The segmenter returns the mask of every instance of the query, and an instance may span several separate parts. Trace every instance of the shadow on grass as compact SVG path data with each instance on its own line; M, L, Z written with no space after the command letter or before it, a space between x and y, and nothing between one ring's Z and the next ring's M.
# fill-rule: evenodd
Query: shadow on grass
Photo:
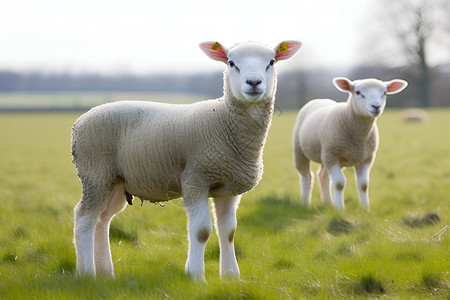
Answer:
M211 291L206 294L199 297L196 299L209 300L219 300L224 299L222 300L231 299L261 299L261 295L252 291L244 290L232 290L228 289L218 290L216 289L215 291Z
M127 242L133 244L137 244L139 241L139 237L136 231L130 232L126 231L122 226L117 223L113 221L111 224L110 229L110 238L111 240Z
M250 207L246 207L245 213L239 214L238 210L238 227L241 226L247 228L255 228L257 232L261 232L265 234L269 232L277 233L282 231L291 225L297 220L307 220L320 213L319 209L308 208L293 200L288 196L286 195L282 197L270 196L264 197L252 203Z
M210 286L206 289L204 294L194 299L210 300L243 299L247 300L260 299L271 299L270 294L277 291L277 287L270 287L272 286L257 283L255 284L245 284L245 287L243 287L243 282L239 282L231 280L227 280Z
M273 267L280 270L285 270L290 269L295 267L295 263L290 260L282 258L279 258L273 265Z
M71 274L75 274L76 265L74 260L70 258L63 258L62 260L61 258L57 267L57 271L61 272L63 274L67 274L65 273Z
M438 274L429 272L424 272L422 275L422 284L430 295L435 295L446 292L449 293L448 296L450 296L450 290L450 286L448 282L446 282L444 278Z
M11 252L8 252L3 255L0 261L4 263L16 263L18 259L18 257L15 253Z
M356 294L378 294L376 295L384 294L386 293L386 289L383 285L379 279L372 275L369 275L361 277L360 281L356 283L355 290Z
M343 234L348 234L356 230L357 226L354 224L342 218L333 218L333 219L329 221L326 227L326 230L333 235L337 236Z
M431 226L440 223L441 219L437 213L430 213L421 217L409 218L404 219L404 224L408 226L408 227L415 228L427 226Z

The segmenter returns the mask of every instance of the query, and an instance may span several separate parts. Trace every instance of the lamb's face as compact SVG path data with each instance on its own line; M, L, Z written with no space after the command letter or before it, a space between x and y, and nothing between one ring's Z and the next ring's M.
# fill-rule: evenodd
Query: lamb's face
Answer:
M380 116L383 112L386 104L387 86L381 81L374 79L365 79L367 80L356 81L354 87L354 91L352 92L354 101L354 108L360 115L370 117L376 117Z
M288 59L294 55L301 47L301 43L297 41L283 41L273 49L259 43L249 42L237 45L229 50L218 42L205 42L200 44L200 48L212 59L223 62L227 64L226 78L228 87L234 98L241 101L252 102L257 102L266 99L272 99L275 88L276 74L274 67L274 63L278 61Z
M341 91L350 93L351 97L350 99L353 111L362 116L374 118L379 116L383 113L386 103L386 95L393 94L400 92L407 86L407 82L403 80L397 79L389 81L382 81L375 79L367 79L352 81L344 77L333 78L334 85Z
M232 48L228 53L228 69L229 87L234 97L241 101L257 102L263 99L269 99L273 97L274 88L274 84L276 73L274 69L275 57L275 51L268 47L259 44L245 43Z

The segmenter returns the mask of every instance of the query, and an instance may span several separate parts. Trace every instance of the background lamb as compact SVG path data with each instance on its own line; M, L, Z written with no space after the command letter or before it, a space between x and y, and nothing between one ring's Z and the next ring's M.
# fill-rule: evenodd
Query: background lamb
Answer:
M360 203L369 209L369 200L368 193L370 169L374 161L379 142L378 131L376 120L383 112L386 102L386 95L398 93L407 86L407 82L402 80L393 80L386 82L375 79L368 79L352 81L346 78L334 78L333 83L339 90L350 94L347 102L341 103L327 99L318 99L310 101L299 111L293 131L293 148L295 165L300 175L301 197L303 203L310 205L311 199L314 174L310 171L310 160L321 163L318 173L321 196L324 202L331 202L331 195L330 176L334 193L334 203L337 208L344 209L344 201L343 194L346 183L346 179L342 171L342 167L354 166L356 171L357 187Z
M72 135L72 156L82 184L82 196L74 211L74 240L77 257L77 273L114 275L109 244L109 226L113 216L124 209L127 201L131 204L132 195L154 202L158 202L183 197L187 220L189 247L185 271L195 279L204 279L204 249L212 229L212 222L208 206L208 196L213 198L216 226L220 247L220 276L239 276L239 269L236 261L233 241L236 228L236 210L242 194L254 188L263 174L262 152L272 117L276 84L276 73L272 65L277 61L289 58L297 52L302 43L286 40L273 49L258 43L247 42L228 49L216 41L203 43L199 46L211 58L225 63L229 66L224 73L224 95L218 99L183 105L130 101L111 103L96 107L80 117L74 124Z

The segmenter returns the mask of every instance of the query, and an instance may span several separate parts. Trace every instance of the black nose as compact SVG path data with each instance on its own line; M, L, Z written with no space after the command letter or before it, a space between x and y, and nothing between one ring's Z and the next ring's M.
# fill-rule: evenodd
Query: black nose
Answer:
M246 83L253 87L255 89L257 85L258 85L263 81L259 80L248 80L250 79L246 80Z
M377 110L379 110L381 106L379 105L373 105L371 106Z

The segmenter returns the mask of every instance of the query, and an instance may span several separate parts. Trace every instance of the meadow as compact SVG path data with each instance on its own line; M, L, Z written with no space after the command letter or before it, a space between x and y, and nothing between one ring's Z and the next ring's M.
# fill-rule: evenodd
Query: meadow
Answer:
M192 281L183 274L187 252L186 218L180 199L165 203L164 207L147 203L141 205L138 199L112 221L110 237L116 278L74 277L76 259L72 238L74 205L79 201L81 188L70 154L70 129L79 114L0 114L0 251L0 299L287 299L382 298L395 299L450 298L450 162L450 110L429 110L429 121L422 123L402 123L399 110L387 110L379 120L381 144L371 175L371 212L364 210L358 203L352 169L347 169L346 210L341 212L322 204L315 184L312 208L305 208L300 203L298 177L293 165L291 149L291 134L296 112L275 112L264 154L265 170L263 178L256 188L244 195L237 213L238 223L235 244L241 275L240 280L220 280L219 275L219 249L217 236L213 234L207 244L205 257L206 283Z

